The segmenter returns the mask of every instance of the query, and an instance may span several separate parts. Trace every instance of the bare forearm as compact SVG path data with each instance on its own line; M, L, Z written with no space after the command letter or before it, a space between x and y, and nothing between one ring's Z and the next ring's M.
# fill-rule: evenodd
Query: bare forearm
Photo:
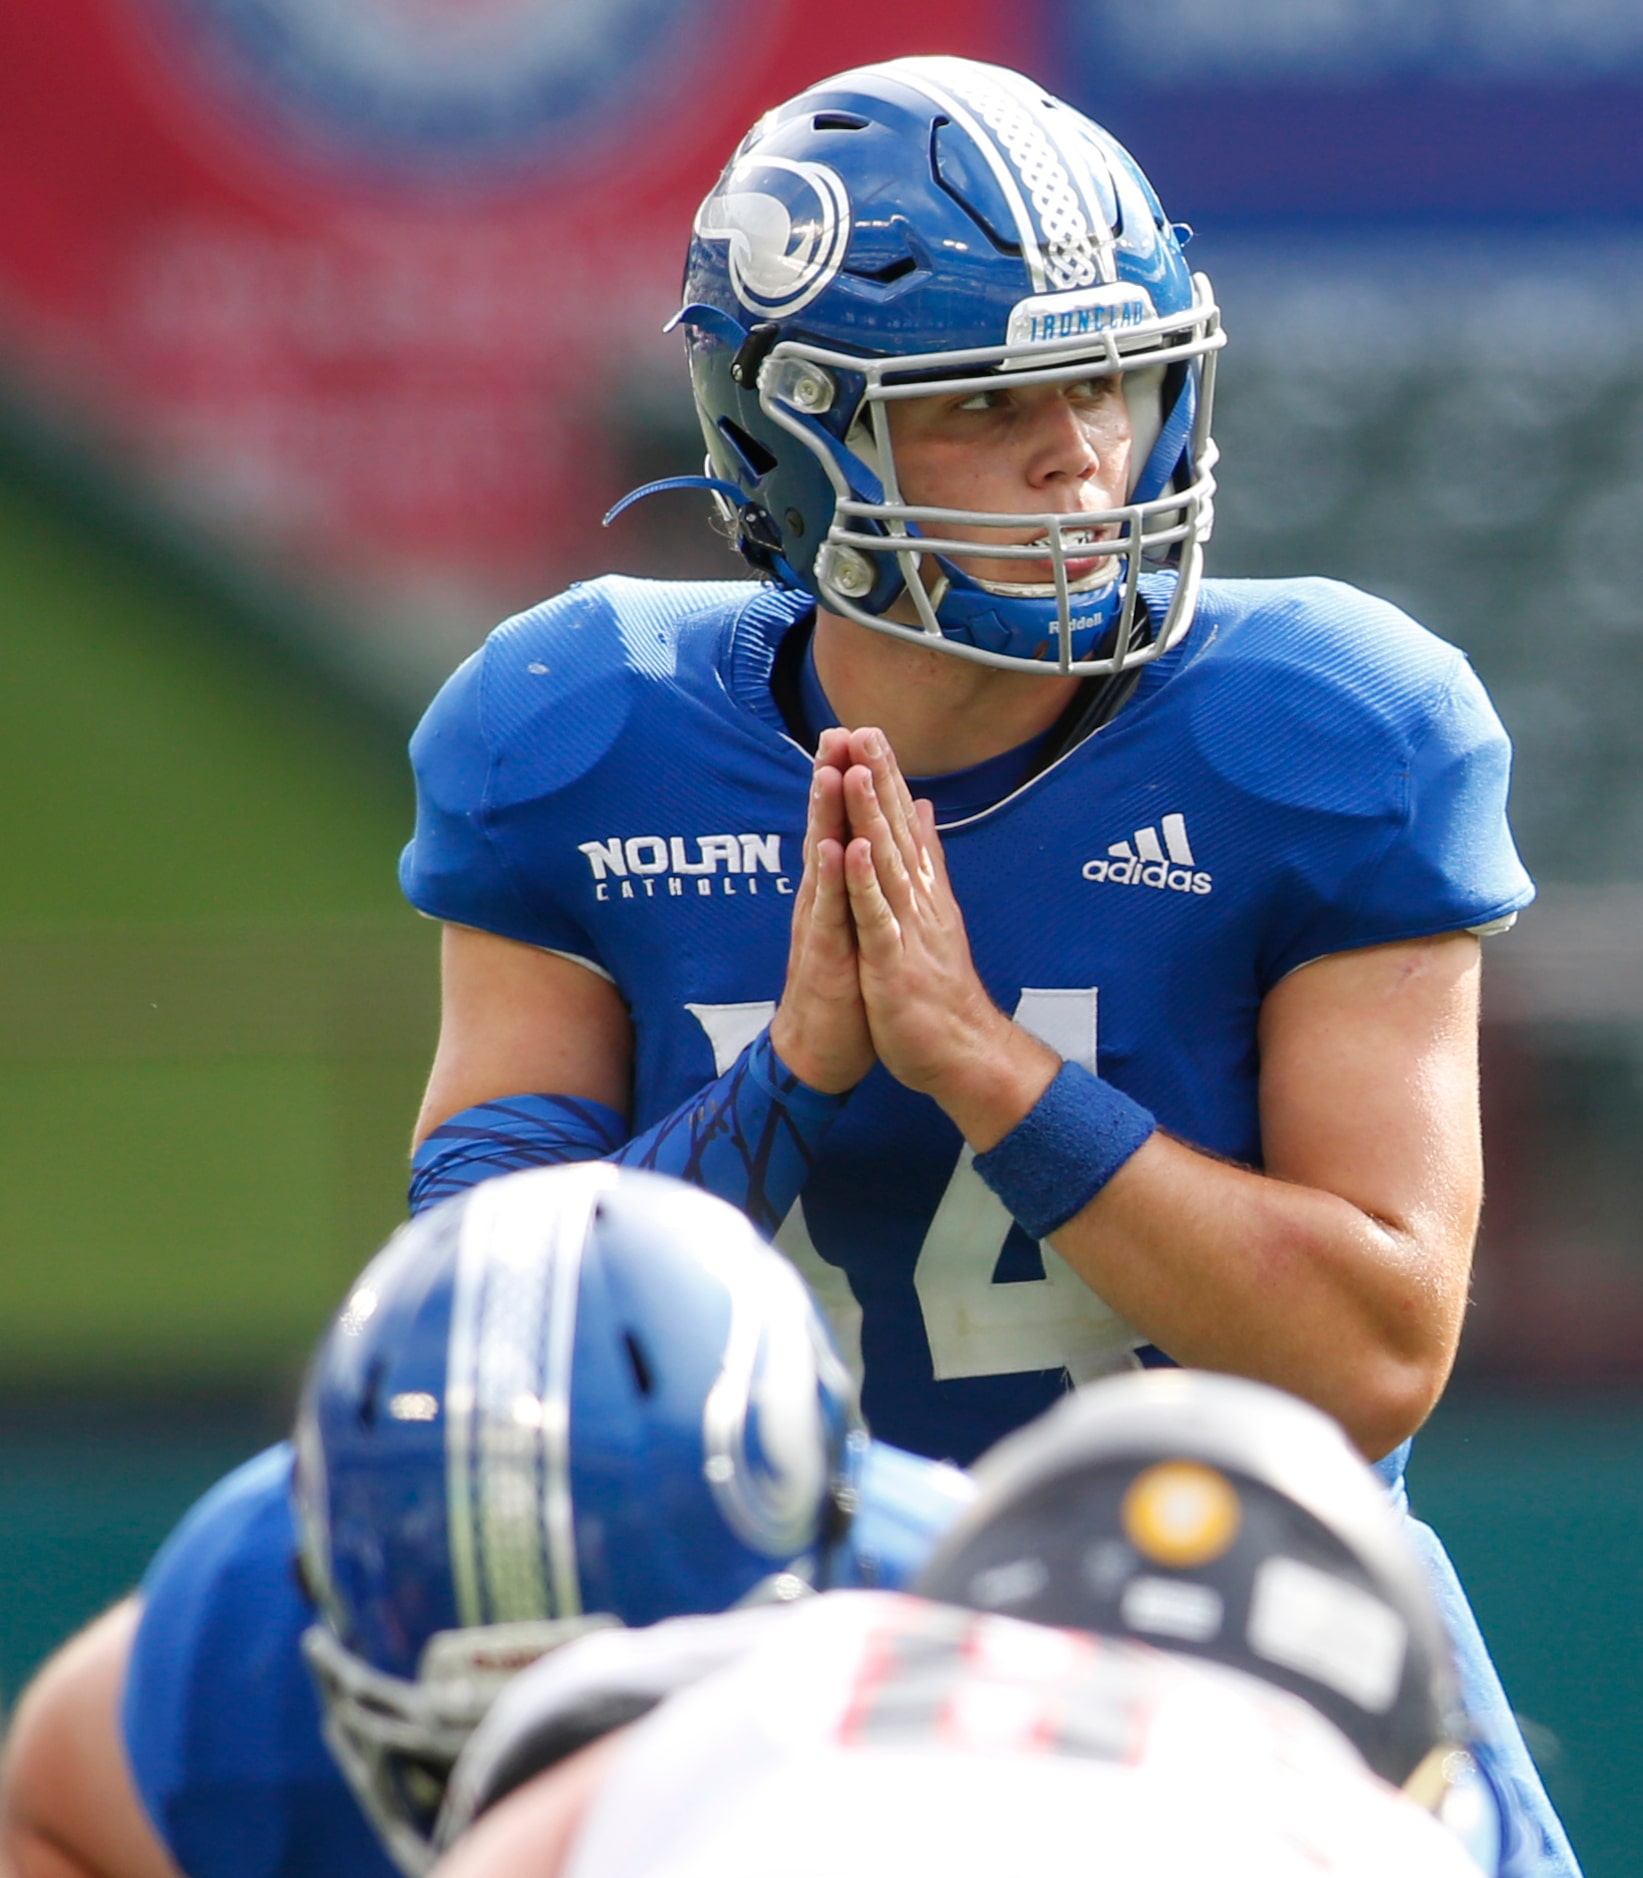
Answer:
M1227 1165L1160 1134L1153 1136L1090 1203L1051 1236L1056 1250L1123 1318L1179 1362L1255 1377L1290 1390L1333 1414L1368 1456L1377 1458L1416 1430L1441 1392L1453 1358L1464 1286L1452 1282L1455 1266L1465 1267L1470 1237L1448 1222L1395 1223L1379 1220L1334 1194Z
M139 1607L129 1598L94 1621L51 1658L22 1697L13 1718L0 1771L0 1878L180 1878L168 1853L156 1837L132 1783L119 1725L119 1702Z
M0 1830L0 1878L112 1878L116 1876L89 1864L65 1847L23 1825L8 1821Z
M1226 1163L1157 1132L1131 1152L1097 1190L1076 1154L1067 1172L1070 1194L1037 1228L1115 1311L1179 1361L1252 1376L1292 1390L1336 1416L1368 1455L1382 1455L1421 1424L1447 1379L1463 1315L1481 1185L1475 1058L1477 943L1459 934L1325 959L1281 982L1262 1008L1261 1126L1268 1173ZM947 1055L952 1074L929 1089L981 1156L1031 1115L1059 1064L1051 1051L996 1012L984 1020L985 1046Z
M1453 1355L1475 1214L1464 1182L1451 1210L1385 1219L1332 1191L1231 1165L1158 1132L1143 1144L1092 1199L1049 1235L1057 1251L1119 1315L1179 1362L1252 1376L1293 1391L1335 1415L1369 1455L1377 1458L1418 1427L1444 1384ZM986 1047L955 1056L956 1071L930 1090L979 1153L991 1149L1029 1114L1060 1066L1055 1054L999 1014Z

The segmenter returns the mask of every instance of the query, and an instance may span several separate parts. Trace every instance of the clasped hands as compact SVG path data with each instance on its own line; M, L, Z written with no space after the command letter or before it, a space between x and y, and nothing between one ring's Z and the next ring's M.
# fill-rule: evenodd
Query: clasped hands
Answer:
M788 1068L813 1087L837 1093L855 1085L878 1060L905 1086L932 1096L979 1147L1001 1136L1030 1108L1058 1068L1058 1058L999 1011L977 974L929 801L914 800L886 738L875 728L825 730L817 750L809 801L802 880L795 899L786 984L771 1026L771 1042Z

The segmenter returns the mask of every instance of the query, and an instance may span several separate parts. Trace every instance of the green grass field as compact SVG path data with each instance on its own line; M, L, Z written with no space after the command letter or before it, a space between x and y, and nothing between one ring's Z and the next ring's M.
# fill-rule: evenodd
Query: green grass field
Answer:
M434 1034L434 933L399 900L393 866L410 824L410 787L397 737L251 632L225 593L16 459L0 456L0 789L7 804L0 879L0 1392L89 1376L102 1384L254 1386L298 1361L342 1288L400 1214L405 1141Z

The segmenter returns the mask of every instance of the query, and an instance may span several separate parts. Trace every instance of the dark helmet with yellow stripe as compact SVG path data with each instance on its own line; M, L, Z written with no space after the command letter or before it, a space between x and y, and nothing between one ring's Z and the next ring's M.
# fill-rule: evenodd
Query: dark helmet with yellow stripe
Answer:
M1087 1387L991 1450L974 1469L980 1492L913 1587L923 1596L1059 1626L1134 1639L1224 1664L1295 1693L1336 1724L1382 1778L1404 1785L1431 1756L1464 1738L1456 1673L1441 1618L1386 1491L1326 1415L1271 1387L1224 1375L1161 1368L1110 1379Z

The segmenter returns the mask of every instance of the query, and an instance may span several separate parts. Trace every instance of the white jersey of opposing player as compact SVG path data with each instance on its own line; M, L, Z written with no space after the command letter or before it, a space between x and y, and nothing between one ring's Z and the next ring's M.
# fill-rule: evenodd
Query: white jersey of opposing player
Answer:
M516 1732L598 1688L603 1652L611 1686L632 1685L639 1656L653 1650L699 1666L712 1658L714 1630L737 1641L734 1660L683 1687L632 1729L614 1757L570 1851L563 1878L910 1878L1083 1871L1109 1878L1477 1878L1477 1870L1446 1829L1368 1771L1348 1741L1306 1705L1240 1674L1149 1649L888 1594L840 1591L796 1606L588 1639L520 1679L505 1721Z

